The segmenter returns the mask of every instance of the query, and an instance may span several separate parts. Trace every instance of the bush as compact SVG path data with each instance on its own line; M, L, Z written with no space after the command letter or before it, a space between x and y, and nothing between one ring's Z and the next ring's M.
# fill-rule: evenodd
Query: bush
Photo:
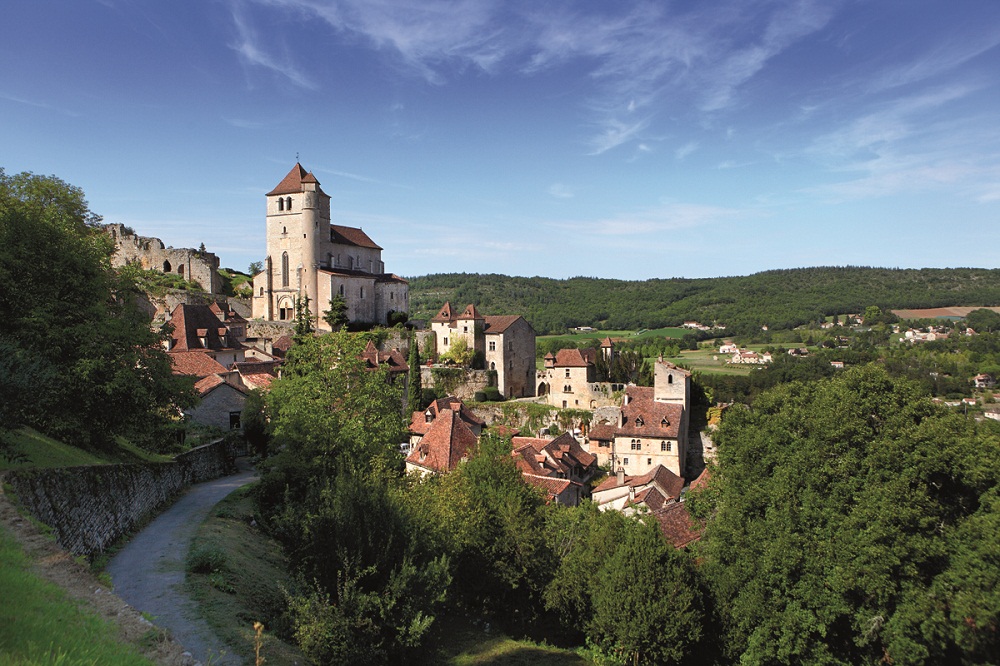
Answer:
M492 386L488 386L481 392L483 395L483 401L496 402L501 402L505 399L497 387Z
M200 547L192 550L188 555L186 568L189 573L212 574L223 572L226 568L226 556L224 552L218 548L214 547Z

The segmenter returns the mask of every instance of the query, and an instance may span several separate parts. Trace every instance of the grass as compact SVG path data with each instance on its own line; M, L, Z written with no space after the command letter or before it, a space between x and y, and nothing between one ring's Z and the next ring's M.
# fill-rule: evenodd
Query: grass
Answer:
M685 350L681 352L681 356L667 359L672 362L682 364L693 371L710 374L748 375L756 368L764 366L740 365L727 364L727 361L731 358L731 354L719 354L717 348L708 348L696 350ZM766 345L750 345L749 348L761 348Z
M16 459L10 460L0 456L0 471L13 469L42 467L46 468L147 461L168 461L170 457L150 453L122 439L116 440L116 449L105 452L92 452L57 441L28 428L20 429L0 434L11 446Z
M591 662L572 650L537 644L528 640L517 640L495 632L491 633L472 624L468 618L446 617L438 619L440 623L435 633L439 637L438 650L434 663L444 666L585 666Z
M0 527L0 654L0 665L7 666L37 664L58 664L62 666L105 664L115 666L148 665L152 663L144 658L133 648L116 640L117 628L96 615L83 610L58 587L39 578L30 572L30 561L14 538Z
M645 329L641 331L621 330L604 330L556 335L538 336L537 340L567 340L575 343L592 340L597 344L608 336L613 340L617 338L632 339L646 339L656 337L679 338L692 331L683 328L671 327L655 329Z
M209 517L199 528L188 557L187 587L198 602L198 609L204 620L248 663L253 663L254 622L259 621L265 624L262 653L270 664L306 663L296 647L279 639L274 631L284 629L285 590L293 586L288 564L279 544L250 525L254 513L248 486L235 491L217 505Z

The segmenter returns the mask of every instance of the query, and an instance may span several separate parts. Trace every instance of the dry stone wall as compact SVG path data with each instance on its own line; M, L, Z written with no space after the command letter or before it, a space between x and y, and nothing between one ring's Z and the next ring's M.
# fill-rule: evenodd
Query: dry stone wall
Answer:
M173 462L89 466L64 468L18 470L7 473L3 481L11 486L21 505L35 518L53 528L58 544L77 555L90 555L103 551L106 547L156 513L178 493L190 484L213 479L235 472L233 452L220 440L177 456Z

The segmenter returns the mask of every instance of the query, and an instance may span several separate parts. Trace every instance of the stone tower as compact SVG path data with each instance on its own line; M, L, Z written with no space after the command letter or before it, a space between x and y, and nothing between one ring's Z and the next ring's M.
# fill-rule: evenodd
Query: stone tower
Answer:
M682 404L687 409L690 397L690 372L662 359L662 356L654 364L654 401Z
M292 318L296 298L308 298L312 313L315 318L325 305L319 300L318 288L319 262L319 246L323 241L322 232L329 233L330 217L330 198L322 190L316 177L297 163L277 186L266 195L266 218L267 254L266 267L268 290L273 296L268 300L268 319L288 320Z

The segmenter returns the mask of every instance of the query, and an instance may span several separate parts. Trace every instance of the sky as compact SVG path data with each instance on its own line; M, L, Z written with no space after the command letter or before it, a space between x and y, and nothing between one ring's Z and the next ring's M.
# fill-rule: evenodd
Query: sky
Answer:
M299 160L330 196L333 223L363 228L381 247L386 270L405 276L460 272L556 277L589 276L629 279L724 276L806 266L999 267L1000 208L1000 3L995 0L738 0L637 2L626 0L13 0L0 11L5 27L0 49L0 168L53 175L83 189L94 212L175 247L205 247L237 270L265 257L264 197Z

